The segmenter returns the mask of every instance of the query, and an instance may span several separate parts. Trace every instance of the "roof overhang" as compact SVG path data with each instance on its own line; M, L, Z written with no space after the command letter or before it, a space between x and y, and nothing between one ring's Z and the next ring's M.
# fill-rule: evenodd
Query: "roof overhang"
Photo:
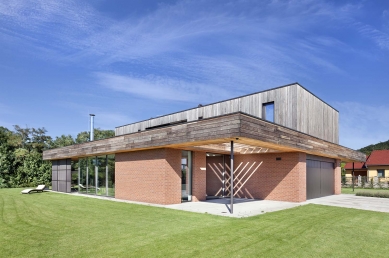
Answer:
M268 153L266 152L303 152L308 154L337 159L347 162L364 162L366 158L365 154L327 141L322 140L313 136L254 117L241 112L235 113L157 129L129 134L101 140L54 149L43 151L43 160L74 159L90 156L94 156L150 149L163 148L172 148L230 154L230 148L229 143L233 140L235 145L234 153L239 154Z

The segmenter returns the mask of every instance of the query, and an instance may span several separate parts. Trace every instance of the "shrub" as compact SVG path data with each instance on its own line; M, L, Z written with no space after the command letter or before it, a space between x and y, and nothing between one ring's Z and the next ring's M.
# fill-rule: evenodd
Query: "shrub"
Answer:
M361 192L357 192L356 195L357 196L373 197L382 198L389 198L389 192L367 192L359 191Z
M342 176L341 179L342 185L345 186L346 184L346 176Z

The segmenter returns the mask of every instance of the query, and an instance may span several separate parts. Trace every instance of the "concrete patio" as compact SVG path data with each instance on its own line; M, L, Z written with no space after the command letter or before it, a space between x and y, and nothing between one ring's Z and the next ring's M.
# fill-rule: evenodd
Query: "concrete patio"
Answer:
M284 202L280 201L260 200L246 199L234 198L233 214L230 213L230 198L224 198L218 199L209 200L201 202L190 202L178 204L168 205L164 206L167 208L192 212L212 214L222 216L233 217L237 218L248 217L262 214L270 212L278 211L295 207L302 205L304 204L302 203Z
M352 194L341 194L339 195L333 195L325 197L308 200L303 204L307 204L309 203L323 205L357 209L366 210L389 213L389 199L387 198L366 197L360 196L356 196Z
M71 193L70 195L82 197L86 197L112 201L130 203L158 207L192 212L229 217L240 218L254 216L276 211L283 210L309 204L323 205L366 210L389 213L389 199L384 198L364 197L347 194L334 195L313 199L301 203L293 202L274 201L266 200L259 200L234 198L233 214L230 213L230 198L225 198L215 199L199 202L186 202L178 204L168 205L163 205L138 202L117 199L110 197Z

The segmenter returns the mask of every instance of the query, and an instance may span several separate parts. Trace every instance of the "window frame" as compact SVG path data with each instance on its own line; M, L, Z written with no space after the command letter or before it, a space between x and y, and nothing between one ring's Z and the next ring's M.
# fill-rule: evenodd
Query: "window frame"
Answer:
M386 177L385 176L385 169L377 169L377 177L382 178ZM379 175L380 173L381 175L382 176Z
M275 123L275 105L274 101L270 101L272 102L267 102L262 104L262 119L270 122ZM267 117L267 113L266 110L268 106L273 106L273 120L269 120Z

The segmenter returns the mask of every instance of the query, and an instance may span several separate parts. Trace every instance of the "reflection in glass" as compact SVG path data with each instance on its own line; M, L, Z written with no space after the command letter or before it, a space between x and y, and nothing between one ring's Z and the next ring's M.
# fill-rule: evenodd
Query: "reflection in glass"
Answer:
M78 179L73 181L78 184L78 192L81 193L97 195L106 196L115 196L115 155L105 155L103 156L84 158L79 159L77 166L76 175L78 174Z
M181 164L181 200L184 201L191 201L192 193L192 185L191 187L192 179L192 155L191 151L182 151Z
M115 155L107 155L107 161L108 167L107 165L108 171L107 181L108 183L108 190L107 192L108 196L115 196Z
M86 193L87 177L87 159L85 158L81 158L83 159L79 159L79 180L78 189L79 193Z
M97 162L98 172L97 191L97 195L107 195L106 186L106 156L99 156L98 158L97 156Z

